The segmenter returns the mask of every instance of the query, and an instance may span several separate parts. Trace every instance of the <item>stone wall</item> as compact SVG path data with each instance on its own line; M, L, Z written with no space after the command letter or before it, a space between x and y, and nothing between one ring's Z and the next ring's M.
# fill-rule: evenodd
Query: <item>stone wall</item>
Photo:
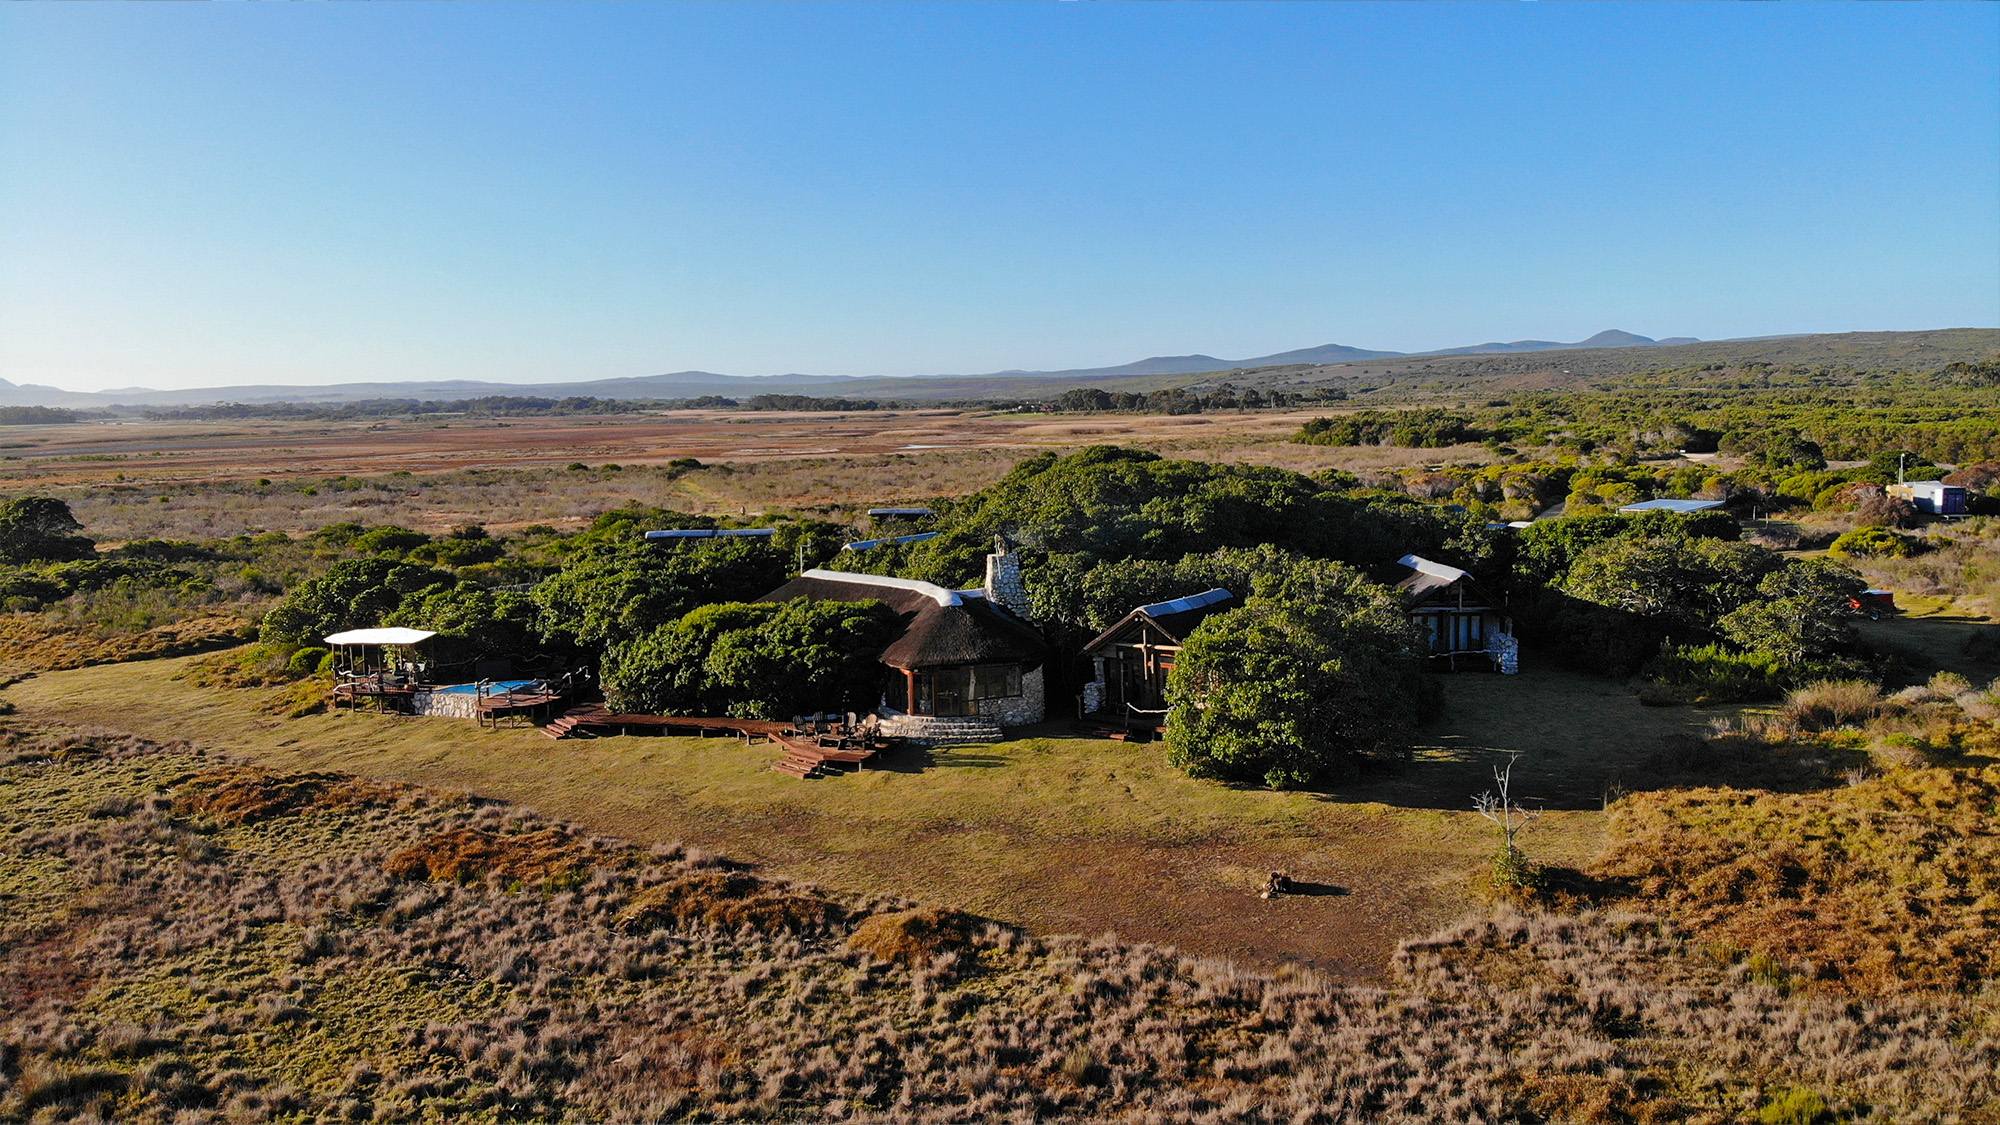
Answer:
M472 692L451 692L419 691L412 694L412 713L419 716L476 719L478 695Z
M1020 696L978 701L979 717L1006 726L1018 726L1041 722L1046 716L1044 668L1038 667L1021 675L1022 692Z

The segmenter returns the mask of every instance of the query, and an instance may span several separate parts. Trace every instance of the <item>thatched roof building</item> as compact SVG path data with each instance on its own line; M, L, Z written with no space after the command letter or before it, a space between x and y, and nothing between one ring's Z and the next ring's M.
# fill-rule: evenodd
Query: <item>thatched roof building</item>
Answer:
M1049 654L1048 646L1032 625L978 590L953 590L920 581L814 568L758 600L771 603L806 598L817 601L880 601L900 615L901 631L879 657L892 671L885 682L884 707L920 716L985 717L1010 725L1041 720L1043 666Z

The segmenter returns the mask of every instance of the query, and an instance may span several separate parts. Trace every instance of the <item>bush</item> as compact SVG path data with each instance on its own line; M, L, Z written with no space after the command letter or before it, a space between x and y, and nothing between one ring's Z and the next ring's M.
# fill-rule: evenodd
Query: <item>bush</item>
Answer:
M62 561L89 558L96 552L92 541L77 534L83 529L65 502L50 497L22 497L0 504L0 562L18 563L42 561Z
M1879 712L1883 704L1879 686L1865 681L1849 680L1845 681L1820 681L1790 692L1781 714L1782 718L1795 729L1812 732L1828 731L1855 725Z
M1717 644L1694 647L1670 647L1662 653L1654 668L1655 679L1672 688L1675 695L1697 703L1741 702L1777 698L1782 692L1783 664L1769 653L1739 653Z
M1189 636L1168 682L1169 715L1166 740L1169 761L1194 776L1258 782L1278 789L1334 782L1354 774L1365 757L1405 753L1411 732L1434 711L1440 694L1436 681L1422 670L1420 636L1391 593L1339 564L1308 560L1283 579L1267 578L1243 608L1209 617Z
M1887 527L1872 526L1859 528L1845 533L1836 538L1830 548L1832 554L1842 557L1885 557L1908 558L1924 552L1924 544L1914 537L1898 534Z
M895 630L896 614L880 602L818 602L801 599L783 603L722 603L704 606L634 642L615 646L607 653L603 677L605 689L623 709L648 713L776 718L812 711L872 710L880 698L881 668L877 659Z

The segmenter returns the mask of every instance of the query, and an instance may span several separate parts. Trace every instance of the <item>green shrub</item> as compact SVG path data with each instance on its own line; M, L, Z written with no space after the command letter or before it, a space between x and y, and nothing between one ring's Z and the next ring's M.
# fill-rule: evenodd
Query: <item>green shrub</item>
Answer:
M1837 537L1829 549L1834 555L1844 557L1884 557L1907 558L1921 553L1925 548L1921 541L1913 537L1902 535L1886 527L1865 527L1850 531Z
M1716 644L1668 647L1657 661L1654 670L1655 678L1674 689L1675 694L1697 703L1741 702L1776 698L1783 692L1783 663L1774 655L1767 653L1741 653Z
M1809 1089L1791 1088L1770 1096L1758 1111L1756 1119L1761 1125L1818 1125L1834 1120L1834 1115L1822 1097Z

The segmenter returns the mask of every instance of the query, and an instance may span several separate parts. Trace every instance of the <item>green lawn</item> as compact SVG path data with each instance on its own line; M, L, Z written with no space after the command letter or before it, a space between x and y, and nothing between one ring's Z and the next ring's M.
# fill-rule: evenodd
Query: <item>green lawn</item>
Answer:
M679 841L857 893L881 892L946 903L1046 932L1106 932L1264 963L1298 961L1353 975L1373 975L1400 937L1432 929L1469 905L1471 877L1496 847L1492 828L1467 810L1503 749L1524 751L1521 791L1552 807L1524 841L1538 858L1579 861L1597 850L1602 791L1671 731L1705 723L1705 711L1641 708L1621 686L1543 669L1514 677L1469 674L1447 678L1448 711L1415 764L1333 794L1281 793L1190 780L1164 765L1159 747L1050 736L909 757L886 769L804 783L768 770L777 748L725 739L627 737L555 743L532 729L486 731L462 721L345 713L284 720L257 711L261 692L192 688L174 679L187 658L45 673L5 693L29 717L191 741L281 768L332 769L471 792L511 801L639 842ZM1256 899L1253 888L1273 869L1347 892L1274 901Z

